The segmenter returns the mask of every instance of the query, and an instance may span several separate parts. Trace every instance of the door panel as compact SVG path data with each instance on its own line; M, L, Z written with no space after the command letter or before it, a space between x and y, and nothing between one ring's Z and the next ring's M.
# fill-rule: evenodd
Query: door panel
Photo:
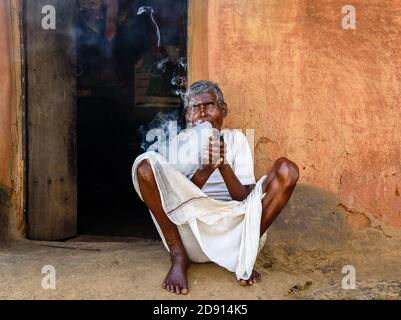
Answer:
M76 59L76 42L75 37L76 15L76 0L26 0L25 5L27 76L27 184L28 188L27 195L28 238L36 240L58 240L76 235L77 223L77 164L76 141L76 77L75 73ZM42 25L42 20L45 15L41 11L44 5L52 5L56 10L56 29L43 30Z

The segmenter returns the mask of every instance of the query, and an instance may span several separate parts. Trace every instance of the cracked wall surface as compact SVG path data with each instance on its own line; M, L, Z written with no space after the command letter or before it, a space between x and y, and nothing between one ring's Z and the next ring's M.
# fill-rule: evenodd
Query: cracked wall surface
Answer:
M208 73L210 78L218 82L224 91L230 112L225 125L240 129L255 128L255 156L257 177L262 176L278 157L285 156L297 163L301 171L300 182L323 188L338 195L350 225L357 229L372 227L383 230L388 236L399 236L401 228L401 131L399 110L401 87L401 24L399 4L395 2L369 1L353 1L356 11L356 30L342 30L341 25L343 1L322 2L318 0L296 1L233 0L229 1L209 1L208 16Z

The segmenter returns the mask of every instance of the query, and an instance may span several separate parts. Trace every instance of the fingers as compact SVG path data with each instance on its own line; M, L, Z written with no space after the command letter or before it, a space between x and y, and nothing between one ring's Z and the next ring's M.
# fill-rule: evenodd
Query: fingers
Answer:
M224 159L225 159L226 152L227 148L225 143L222 143L220 147L220 157Z
M220 157L220 154L218 153L210 153L206 151L202 157L202 164L213 165L214 168L216 168L220 166L220 165L224 163L224 158Z
M209 146L209 149L208 147L204 147L202 156L202 160L204 164L216 164L220 165L221 162L224 161L224 157L221 156L221 150L214 147Z
M212 168L216 169L221 166L224 162L226 151L226 144L222 142L217 134L217 136L213 135L209 137L209 141L208 145L204 146L202 152L201 156L201 160L203 165L207 165Z
M220 142L220 140L215 138L212 136L210 137L209 138L209 149L212 148L214 150L219 151L223 145L224 148L224 144Z
M225 159L226 152L227 148L227 144L223 141L225 140L220 140L220 137L218 136L210 136L209 139L209 152L219 152L219 157Z
M203 164L213 164L215 168L219 167L224 162L226 150L226 144L221 142L219 138L214 136L210 136L209 138L209 142L208 146L204 146L203 148L202 161Z

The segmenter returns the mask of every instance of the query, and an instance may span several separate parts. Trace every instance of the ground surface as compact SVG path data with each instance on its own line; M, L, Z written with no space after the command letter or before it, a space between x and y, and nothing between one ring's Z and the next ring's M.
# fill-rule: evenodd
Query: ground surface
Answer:
M128 237L83 236L64 242L38 242L23 240L0 243L0 299L401 299L401 241L385 235L382 230L371 228L356 232L349 229L346 222L350 213L344 212L335 197L325 191L300 185L284 212L269 230L267 244L258 257L256 268L262 275L262 282L245 288L239 285L233 274L214 264L192 264L188 275L190 294L184 297L168 293L160 288L169 266L169 256L160 241ZM56 290L43 290L41 284L43 276L41 271L44 264L56 267ZM346 265L352 265L356 272L356 290L346 290L342 288L342 268Z
M352 254L346 251L328 252L319 251L313 252L291 252L288 248L266 249L259 257L256 268L262 273L262 281L254 286L240 287L233 274L213 264L193 265L189 271L190 294L184 297L164 292L160 287L169 266L169 256L160 242L131 239L131 242L101 242L102 238L90 238L91 242L84 241L62 243L17 241L0 248L0 299L183 299L347 299L401 299L401 257L395 250L387 250L376 254L360 252ZM45 290L41 288L42 277L41 270L44 265L53 265L56 269L56 290ZM342 266L352 264L356 270L356 290L341 289ZM116 241L120 239L106 239Z

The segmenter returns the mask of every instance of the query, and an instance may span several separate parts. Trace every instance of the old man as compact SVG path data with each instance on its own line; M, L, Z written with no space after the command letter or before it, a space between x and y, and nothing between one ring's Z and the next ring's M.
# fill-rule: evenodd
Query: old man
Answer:
M136 159L132 169L133 183L138 194L148 207L156 227L171 257L171 266L162 285L167 291L178 294L185 294L189 292L186 273L191 263L213 262L235 273L241 285L251 285L259 281L261 276L253 267L258 254L265 242L267 229L282 210L290 198L298 180L299 172L297 165L285 158L279 158L265 175L256 182L254 175L253 161L250 147L244 134L238 130L223 128L223 123L228 114L228 108L221 90L215 82L203 80L193 83L187 90L184 103L186 120L189 127L196 123L209 122L213 128L208 144L203 148L201 165L191 174L181 172L162 155L156 152L145 152Z

